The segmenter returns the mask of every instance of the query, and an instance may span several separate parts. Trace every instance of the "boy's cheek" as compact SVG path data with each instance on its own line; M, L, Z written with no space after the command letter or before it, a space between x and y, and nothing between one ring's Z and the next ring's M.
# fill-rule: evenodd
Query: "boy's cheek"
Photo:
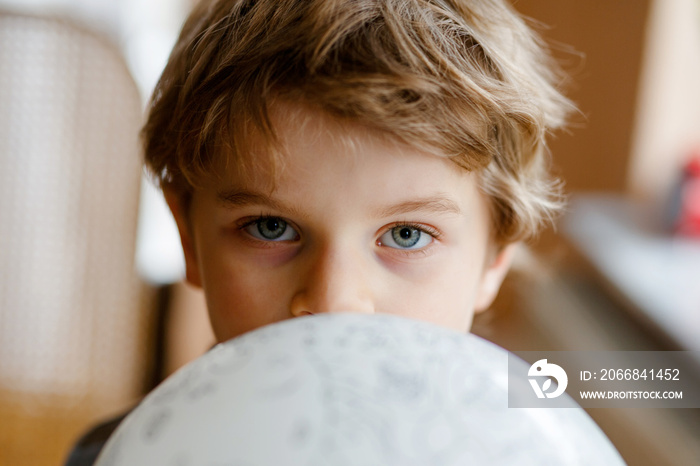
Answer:
M215 260L231 263L231 267L253 267L272 268L284 266L297 256L302 246L297 243L288 241L270 242L261 241L247 236L241 230L233 231L228 228L223 228L216 242L211 244L213 250L211 254Z
M263 286L252 280L246 280L242 275L237 278L221 275L206 282L207 303L214 332L219 341L224 341L261 326L288 318L289 313L285 305L285 299L281 287L271 287Z
M456 294L448 293L428 295L416 296L406 295L400 296L388 304L386 313L419 320L459 331L469 331L473 315L473 296L463 293Z

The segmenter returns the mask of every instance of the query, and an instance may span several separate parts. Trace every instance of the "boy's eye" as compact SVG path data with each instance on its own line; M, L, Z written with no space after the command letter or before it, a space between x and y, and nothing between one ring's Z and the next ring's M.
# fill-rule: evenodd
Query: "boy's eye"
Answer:
M382 235L379 239L379 243L384 246L399 249L420 249L430 244L433 240L433 236L425 231L410 225L398 225L391 228Z
M286 221L278 217L261 217L243 226L243 230L252 236L260 240L267 241L286 241L298 239L298 234L293 228L288 225Z

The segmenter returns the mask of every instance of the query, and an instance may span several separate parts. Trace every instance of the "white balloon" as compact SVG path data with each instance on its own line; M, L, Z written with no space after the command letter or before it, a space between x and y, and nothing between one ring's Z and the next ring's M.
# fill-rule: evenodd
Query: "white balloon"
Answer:
M388 315L345 314L305 316L269 325L219 345L163 382L126 418L109 441L98 460L97 466L163 465L168 466L261 466L282 465L327 466L356 465L407 466L485 464L552 465L625 464L607 438L582 409L507 408L508 352L472 334L466 335L429 324Z

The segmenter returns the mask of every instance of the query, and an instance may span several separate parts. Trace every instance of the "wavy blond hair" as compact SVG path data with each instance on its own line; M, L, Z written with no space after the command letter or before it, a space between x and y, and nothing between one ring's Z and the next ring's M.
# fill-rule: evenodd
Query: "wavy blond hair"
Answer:
M479 172L482 190L491 200L494 238L503 243L530 238L560 206L559 184L548 176L545 135L561 125L573 105L558 91L562 78L541 40L508 4L500 0L204 0L191 12L152 98L148 120L142 132L146 163L157 180L186 194L212 174L216 160L224 157L244 165L251 134L259 134L271 149L277 141L269 116L270 106L276 98L307 103L335 117L366 124L419 149L446 156L463 169Z

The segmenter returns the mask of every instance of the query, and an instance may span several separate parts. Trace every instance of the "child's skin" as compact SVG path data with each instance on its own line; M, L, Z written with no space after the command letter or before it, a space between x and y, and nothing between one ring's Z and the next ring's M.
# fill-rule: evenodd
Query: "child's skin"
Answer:
M220 166L219 177L211 177L205 187L194 190L188 209L184 209L177 194L166 188L165 194L178 225L185 254L188 282L205 290L213 331L220 342L261 326L293 317L328 312L388 313L426 321L462 331L469 331L474 313L485 310L493 300L508 269L512 247L496 247L491 238L488 202L478 189L477 176L436 155L419 151L358 123L341 122L300 103L276 103L270 115L283 147L281 169L276 179L259 163L245 182L231 163Z

